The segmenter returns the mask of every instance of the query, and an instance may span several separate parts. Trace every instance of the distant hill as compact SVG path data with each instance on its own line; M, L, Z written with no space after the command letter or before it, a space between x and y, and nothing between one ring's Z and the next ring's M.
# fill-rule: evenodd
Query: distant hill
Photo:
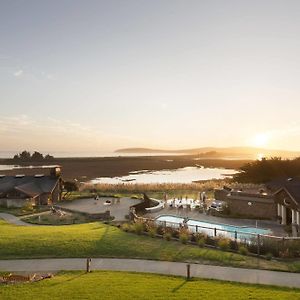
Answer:
M246 158L257 159L259 156L270 157L295 158L300 156L300 152L292 151L281 150L269 149L258 148L246 147L230 147L226 148L210 147L201 147L203 148L184 149L170 150L162 149L140 148L129 148L119 149L114 152L118 153L122 153L127 154L131 153L144 154L172 154L193 155L197 155L203 157L212 157L216 158L220 157L235 158Z

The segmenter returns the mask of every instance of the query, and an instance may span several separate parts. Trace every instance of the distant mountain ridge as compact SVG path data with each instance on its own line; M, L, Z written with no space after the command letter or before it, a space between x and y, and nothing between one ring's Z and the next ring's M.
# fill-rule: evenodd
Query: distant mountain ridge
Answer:
M273 157L277 156L284 158L292 158L300 156L300 151L291 151L283 150L269 149L249 147L229 147L225 148L211 147L206 147L187 149L168 150L164 149L140 148L127 148L119 149L114 152L119 153L139 153L152 154L159 153L163 154L165 153L172 154L172 153L176 154L197 155L207 157L241 157L250 156L256 159L259 155L267 157Z

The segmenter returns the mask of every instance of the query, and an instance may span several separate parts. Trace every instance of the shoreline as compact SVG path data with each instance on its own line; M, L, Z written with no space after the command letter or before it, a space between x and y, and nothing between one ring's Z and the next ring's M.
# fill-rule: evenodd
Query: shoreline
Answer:
M159 171L167 169L172 170L187 167L192 167L198 165L208 168L240 169L244 165L252 161L247 159L239 160L232 160L216 158L208 158L202 159L195 155L165 155L163 156L129 156L107 157L80 157L76 158L72 157L66 158L55 158L51 161L19 162L12 159L0 159L0 165L16 165L25 166L58 165L62 166L62 172L64 180L74 180L75 178L79 181L88 181L100 177L110 177L125 176L134 171L146 170ZM24 172L26 174L35 174L38 169L21 168L1 171L1 174L10 175L20 174L20 172Z

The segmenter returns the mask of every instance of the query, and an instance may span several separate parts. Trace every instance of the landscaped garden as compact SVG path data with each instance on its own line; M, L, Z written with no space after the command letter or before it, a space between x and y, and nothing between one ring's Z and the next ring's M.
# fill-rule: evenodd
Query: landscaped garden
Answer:
M181 277L147 274L123 272L97 271L91 273L78 272L62 272L58 274L53 278L34 283L0 286L0 298L8 300L13 299L20 299L25 300L38 299L42 300L53 299L117 299L207 299L258 299L281 300L300 299L300 290L265 286L233 283L210 280L196 279L186 280Z
M22 218L22 221L33 224L44 225L64 225L77 224L86 223L92 221L85 215L80 213L68 212L62 212L62 214L54 213L49 211L49 212L44 213L42 214L34 215Z
M137 258L172 261L187 261L239 267L256 268L296 272L300 270L300 261L279 261L260 259L235 253L200 247L195 245L184 244L177 241L168 241L164 239L157 239L142 235L138 235L131 233L127 233L116 227L97 222L77 225L59 226L43 226L25 227L12 225L0 220L0 259L62 257L104 257Z

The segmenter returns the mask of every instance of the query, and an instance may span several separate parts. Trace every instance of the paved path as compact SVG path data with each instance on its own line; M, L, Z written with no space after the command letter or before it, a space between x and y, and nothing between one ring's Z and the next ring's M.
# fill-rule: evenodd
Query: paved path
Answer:
M73 201L60 202L58 205L59 207L69 209L73 211L82 212L91 214L102 213L109 210L110 211L110 215L114 217L114 221L125 221L128 214L131 206L139 203L142 201L139 199L134 199L126 197L119 198L105 197L100 197L98 201L93 198L78 199ZM107 205L104 203L108 200L111 200L111 205Z
M24 222L19 219L20 218L13 215L6 213L0 213L0 219L2 219L9 223L21 226L37 226L34 224L32 224Z
M191 276L194 277L223 280L255 284L264 284L300 288L300 274L250 269L246 269L196 264L191 264ZM158 261L131 259L120 259L98 258L93 258L91 264L91 270L107 270L128 271L163 274L171 275L186 276L186 263ZM51 272L63 270L84 270L86 267L86 259L80 258L68 258L64 259L38 259L16 260L0 260L0 270L14 272Z

